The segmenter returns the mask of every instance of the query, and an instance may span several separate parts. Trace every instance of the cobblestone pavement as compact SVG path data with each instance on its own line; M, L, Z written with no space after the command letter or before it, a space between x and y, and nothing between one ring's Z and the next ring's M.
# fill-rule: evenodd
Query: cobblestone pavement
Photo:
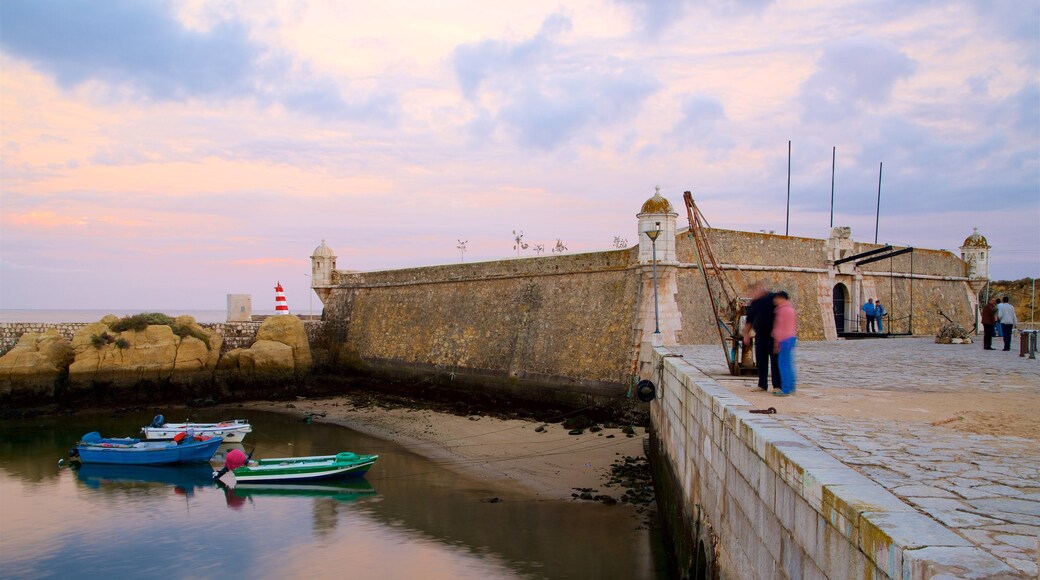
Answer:
M823 450L879 484L922 513L926 514L1005 563L1023 578L1037 578L1040 555L1040 441L1018 437L969 434L926 422L876 417L854 417L807 413L795 414L780 413L771 417L817 444ZM929 338L893 338L799 343L797 357L799 389L873 389L899 393L1021 393L1031 397L1040 392L1040 361L1018 357L1017 342L1012 352L982 350L981 342L970 345L939 345ZM754 389L754 378L737 379L728 375L720 346L681 346L672 350L739 395Z

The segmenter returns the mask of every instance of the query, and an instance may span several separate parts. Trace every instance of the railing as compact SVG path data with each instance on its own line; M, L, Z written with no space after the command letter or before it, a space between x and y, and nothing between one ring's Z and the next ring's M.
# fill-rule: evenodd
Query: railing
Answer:
M881 330L875 330L880 334L911 334L910 316L896 317L892 317L888 314L883 316L881 323ZM867 327L867 320L865 316L855 316L845 318L845 329L838 329L838 332L857 332L864 333L868 332Z

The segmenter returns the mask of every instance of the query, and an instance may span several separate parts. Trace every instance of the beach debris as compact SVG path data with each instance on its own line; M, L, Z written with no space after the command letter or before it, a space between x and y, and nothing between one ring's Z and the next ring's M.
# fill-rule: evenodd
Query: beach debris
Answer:
M942 344L971 344L972 340L968 332L965 328L958 324L952 322L943 325L936 337L935 342Z
M626 456L615 461L611 467L611 475L606 487L619 487L626 488L620 499L620 503L628 503L638 505L648 505L654 502L655 498L650 464L648 458Z
M579 429L573 429L568 432L569 435L580 435L584 433L583 429L577 428Z
M563 423L563 427L568 430L583 429L591 427L593 423L589 418L584 415L579 415L566 419Z
M491 498L486 498L482 500L482 502L487 503L499 503L503 501L501 498L497 497L489 497Z
M536 428L535 429L534 431L538 433L543 433L547 431L545 425L541 425Z
M961 416L957 416L941 420L935 421L930 423L931 426L937 426L946 424L965 419Z

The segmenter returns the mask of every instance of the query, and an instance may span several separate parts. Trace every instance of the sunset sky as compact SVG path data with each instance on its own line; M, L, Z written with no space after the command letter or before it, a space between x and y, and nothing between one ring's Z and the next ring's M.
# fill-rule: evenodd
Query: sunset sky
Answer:
M254 309L273 309L273 286L281 280L293 311L302 312L309 300L310 254L323 238L336 251L340 269L371 270L458 262L466 240L465 262L516 257L512 231L523 231L529 257L540 243L548 254L559 238L569 253L610 249L617 235L637 244L636 212L658 185L680 212L679 227L687 225L681 193L690 189L713 227L785 233L789 140L792 144L790 235L825 238L830 226L832 147L836 147L834 224L852 226L854 240L873 242L882 162L878 242L956 250L976 225L993 247L992 278L1013 279L1040 274L1040 3L1033 1L893 1L645 0L368 2L248 1L1 0L0 10L0 308L223 309L227 293L252 294Z

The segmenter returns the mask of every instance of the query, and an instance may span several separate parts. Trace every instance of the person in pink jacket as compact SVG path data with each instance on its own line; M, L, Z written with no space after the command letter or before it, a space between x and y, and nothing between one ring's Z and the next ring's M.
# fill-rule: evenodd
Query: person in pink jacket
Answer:
M796 343L796 312L786 292L780 291L774 295L774 302L775 308L772 334L775 352L777 353L780 370L781 386L781 392L774 391L774 396L786 396L794 394L796 385L796 376L794 358Z

